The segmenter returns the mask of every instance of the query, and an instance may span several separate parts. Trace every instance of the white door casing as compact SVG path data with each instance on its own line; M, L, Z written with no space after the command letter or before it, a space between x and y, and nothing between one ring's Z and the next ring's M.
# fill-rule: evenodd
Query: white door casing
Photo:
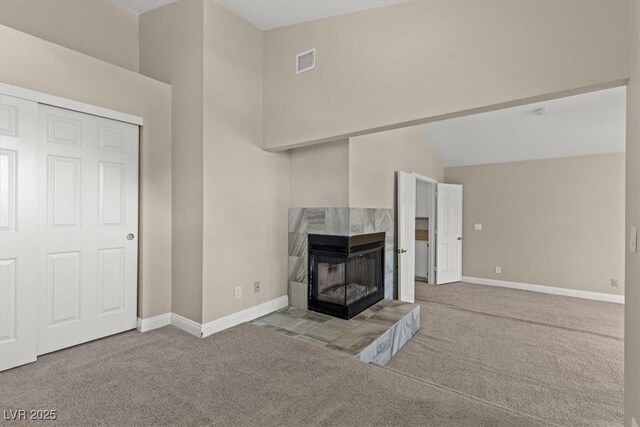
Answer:
M37 259L38 281L38 336L37 353L42 354L134 328L136 324L137 298L138 186L138 126L41 104L38 113L39 133L37 177L38 223L37 227L38 243Z
M437 183L436 245L436 261L437 265L436 278L436 284L442 284L456 282L460 281L462 276L462 223L463 201L463 187L460 185Z
M399 171L397 183L398 209L398 299L402 301L413 303L415 300L415 223L416 201L416 177L410 173Z
M37 315L36 308L37 292L36 249L37 244L36 231L36 191L37 103L0 94L0 371L35 361L37 338Z

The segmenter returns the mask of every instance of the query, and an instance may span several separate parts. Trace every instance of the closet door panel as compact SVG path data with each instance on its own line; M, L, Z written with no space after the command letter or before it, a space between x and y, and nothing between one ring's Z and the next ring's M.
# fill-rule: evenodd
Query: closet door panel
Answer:
M36 248L37 244L36 229L36 186L37 164L36 156L37 138L37 103L0 94L0 371L35 361L37 340L37 297Z
M40 313L48 313L47 317L39 320L38 355L131 329L136 327L137 293L138 158L138 126L67 110L41 105L39 109L39 127L42 134L38 153L40 168L38 188L40 201L46 201L47 208L39 213L39 272L47 280L40 282Z

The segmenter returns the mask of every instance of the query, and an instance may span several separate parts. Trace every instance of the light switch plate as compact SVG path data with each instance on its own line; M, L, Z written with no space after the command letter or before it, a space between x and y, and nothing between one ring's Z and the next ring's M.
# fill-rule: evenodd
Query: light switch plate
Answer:
M634 253L637 253L637 227L631 227L629 246L630 251Z
M475 223L474 226L474 230L477 231L481 231L482 229L482 224L480 223Z

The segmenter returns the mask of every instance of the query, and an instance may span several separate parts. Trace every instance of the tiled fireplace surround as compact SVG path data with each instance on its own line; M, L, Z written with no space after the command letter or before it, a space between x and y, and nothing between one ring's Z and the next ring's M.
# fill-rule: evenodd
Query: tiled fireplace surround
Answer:
M385 298L390 299L394 298L394 209L342 208L290 208L288 212L288 248L289 296L290 306L307 310L308 290L308 234L321 234L351 236L379 232L386 232L385 251Z

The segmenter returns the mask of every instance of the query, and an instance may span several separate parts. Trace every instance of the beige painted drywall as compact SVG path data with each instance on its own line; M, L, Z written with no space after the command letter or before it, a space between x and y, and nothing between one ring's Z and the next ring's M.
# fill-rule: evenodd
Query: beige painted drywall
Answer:
M349 207L372 208L394 208L395 196L395 177L396 171L414 172L442 182L444 175L444 170L438 158L426 140L419 126L405 128L350 138L349 151Z
M2 62L0 69L0 81L10 84L144 117L144 124L141 131L140 160L139 297L138 316L144 318L166 313L171 309L171 87L167 85L117 66L107 63L5 26L0 26L0 55Z
M624 295L624 253L625 153L611 154L445 168L445 182L464 185L463 244L463 275L467 276ZM474 231L473 223L482 223L483 231ZM611 287L611 278L619 280L619 288ZM501 266L502 274L495 274L495 266Z
M287 153L270 153L262 150L262 32L214 2L180 1L141 15L140 22L141 72L173 85L173 276L172 311L199 323L205 323L287 294L287 226L289 157ZM234 299L235 286L242 287L242 298ZM254 293L255 281L261 281L260 293Z
M289 166L287 153L269 153L261 150L262 123L262 32L215 2L205 2L204 13L204 243L203 321L208 322L273 299L287 295L287 238L288 180ZM237 285L242 288L242 299L234 300L234 289ZM260 293L254 293L254 281L261 281Z
M172 219L172 312L198 322L202 322L203 215L203 94L204 86L203 53L203 15L204 7L202 2L181 1L144 13L140 18L140 72L144 74L172 85Z
M630 34L631 42L630 57L631 77L627 90L627 126L626 195L626 238L628 243L630 227L634 226L640 228L640 0L630 0L631 9L630 13L631 29ZM626 255L626 283L625 332L625 426L632 427L631 417L635 417L636 423L640 424L640 252L634 253L630 252L627 244Z
M444 177L444 169L437 156L426 140L419 126L415 126L356 137L346 140L290 149L290 207L349 207L372 208L394 208L395 196L395 175L398 170L417 173L441 181Z
M469 110L490 108L494 105L593 86L628 78L627 0L568 0L514 1L436 0L417 1L329 18L267 31L264 37L264 148L275 150L316 141L342 138L387 126L398 127L403 123L455 114ZM317 47L317 65L315 70L295 75L295 54Z
M290 151L290 172L289 177L290 197L289 206L293 208L300 207L349 207L349 140L343 140L329 143L294 149Z
M5 25L74 50L134 71L138 71L138 15L108 0L89 0L81 1L59 0L1 0L0 5L0 24Z

